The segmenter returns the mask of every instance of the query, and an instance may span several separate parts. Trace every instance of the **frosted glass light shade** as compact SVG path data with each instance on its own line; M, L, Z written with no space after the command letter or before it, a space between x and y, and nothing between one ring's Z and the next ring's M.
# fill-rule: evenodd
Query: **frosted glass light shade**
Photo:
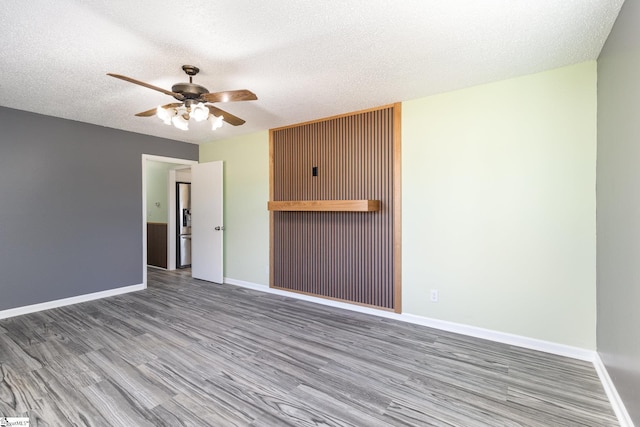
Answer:
M177 128L185 131L189 129L189 121L192 117L196 121L200 122L208 119L211 124L211 129L215 130L223 126L223 115L217 116L210 113L209 109L202 102L191 105L188 109L184 104L176 108L163 108L162 106L158 106L156 110L156 116L166 124L168 125L172 124Z
M189 121L181 114L176 114L171 120L174 126L179 129L184 131L188 130Z
M191 112L190 117L192 117L195 121L199 122L203 121L207 119L209 115L209 111L207 107L202 103L199 103L194 106L191 107Z
M212 126L212 130L215 130L223 126L223 119L222 115L220 116L216 116L212 115L211 114L210 119Z
M175 115L175 109L167 109L163 108L160 106L158 106L156 112L157 117L165 123L165 124L170 125L172 117Z

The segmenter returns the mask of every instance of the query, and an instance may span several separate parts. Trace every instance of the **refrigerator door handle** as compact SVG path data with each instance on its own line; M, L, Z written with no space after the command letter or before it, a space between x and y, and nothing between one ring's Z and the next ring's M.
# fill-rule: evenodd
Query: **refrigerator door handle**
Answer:
M187 209L182 209L182 226L184 227L188 226L188 220L189 210Z

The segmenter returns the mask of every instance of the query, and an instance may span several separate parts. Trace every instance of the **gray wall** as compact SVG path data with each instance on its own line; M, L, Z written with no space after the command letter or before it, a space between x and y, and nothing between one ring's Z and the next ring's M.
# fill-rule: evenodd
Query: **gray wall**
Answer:
M141 154L151 154L197 160L199 146L4 108L0 108L0 310L13 308L142 283L142 195Z
M638 31L640 27L640 1L626 1L598 61L598 152L597 175L597 346L602 359L635 424L640 426L640 39Z

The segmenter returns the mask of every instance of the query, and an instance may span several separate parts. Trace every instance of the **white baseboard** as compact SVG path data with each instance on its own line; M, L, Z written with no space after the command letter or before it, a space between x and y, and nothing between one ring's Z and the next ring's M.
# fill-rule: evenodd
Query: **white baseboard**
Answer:
M264 292L285 296L325 305L397 320L470 336L516 346L545 352L557 355L569 357L585 361L593 361L596 353L595 351L570 346L532 338L446 321L405 313L400 314L363 306L316 297L270 288L266 286L225 277L224 283L235 285Z
M596 353L593 363L597 373L619 422L621 427L634 427L633 421L631 419L621 398L618 393L616 388L607 370L598 353Z
M147 287L143 284L138 284L82 295L51 301L10 309L0 311L0 319L4 319L17 316L60 307L94 300L122 294L142 290Z
M596 351L566 345L493 330L405 313L399 314L352 304L275 289L262 285L229 278L225 278L224 283L264 292L349 310L421 325L437 329L525 348L593 363L614 411L622 427L634 427L629 415L605 367Z
M488 340L505 344L530 349L561 356L592 362L594 359L595 351L567 345L498 331L452 322L429 318L421 316L406 313L401 315L403 320L413 323L451 332Z

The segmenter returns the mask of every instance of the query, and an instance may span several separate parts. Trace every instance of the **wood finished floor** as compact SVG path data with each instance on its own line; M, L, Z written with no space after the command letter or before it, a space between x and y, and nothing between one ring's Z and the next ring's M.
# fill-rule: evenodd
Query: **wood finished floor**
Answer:
M377 426L611 426L618 425L592 364L381 318L337 309L227 285L221 285L190 279L188 271L167 272L150 269L148 290L7 319L0 321L0 416L29 416L32 426Z

